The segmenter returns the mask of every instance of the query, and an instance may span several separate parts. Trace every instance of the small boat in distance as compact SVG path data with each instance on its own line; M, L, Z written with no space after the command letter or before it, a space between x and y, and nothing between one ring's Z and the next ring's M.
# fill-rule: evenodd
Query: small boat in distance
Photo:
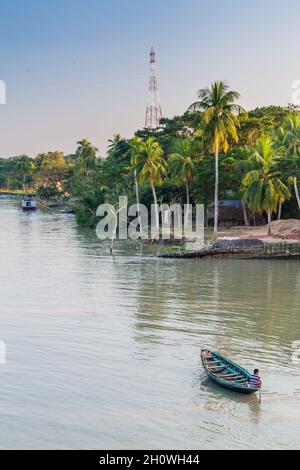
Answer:
M208 376L219 385L227 389L244 394L252 394L257 392L261 389L250 386L250 382L251 376L249 372L216 352L212 352L208 350L201 350L201 357L203 366Z
M22 200L22 207L23 211L33 211L37 210L37 201L34 195L27 195L25 199Z

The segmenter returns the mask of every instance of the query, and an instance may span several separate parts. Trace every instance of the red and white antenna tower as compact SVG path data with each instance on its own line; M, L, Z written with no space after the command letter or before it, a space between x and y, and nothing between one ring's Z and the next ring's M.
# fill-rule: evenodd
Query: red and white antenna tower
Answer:
M160 124L160 120L162 119L162 111L160 103L158 88L158 83L156 73L156 57L155 52L152 46L150 54L150 74L149 89L148 102L146 114L146 118L145 127L152 129L158 129Z

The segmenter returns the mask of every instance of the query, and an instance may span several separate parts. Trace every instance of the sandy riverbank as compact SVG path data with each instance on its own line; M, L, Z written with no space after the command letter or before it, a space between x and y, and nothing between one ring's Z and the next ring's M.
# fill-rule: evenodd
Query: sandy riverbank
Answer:
M202 249L195 251L178 251L162 252L160 256L166 258L193 258L216 257L225 258L230 257L252 259L300 259L300 220L291 219L272 222L272 236L268 236L268 226L254 227L240 227L224 230L220 230L218 239L207 244Z
M287 240L300 241L300 220L296 219L289 219L287 220L273 221L271 225L272 231L272 235L270 238L268 235L268 226L248 227L236 227L226 230L220 229L219 234L219 239L247 239L272 240L276 239L281 240Z

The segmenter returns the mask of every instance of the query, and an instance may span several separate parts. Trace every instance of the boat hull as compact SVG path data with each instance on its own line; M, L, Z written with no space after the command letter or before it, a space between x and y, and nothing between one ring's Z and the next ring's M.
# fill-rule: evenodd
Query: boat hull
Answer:
M208 374L211 380L213 381L220 386L226 389L239 393L245 394L249 394L249 395L257 392L257 390L249 389L251 388L247 389L242 387L235 386L225 382L223 382Z
M249 372L238 365L227 359L223 356L217 353L205 350L200 353L201 355L202 363L206 373L210 379L220 386L224 388L235 392L249 395L257 392L260 390L250 386L250 380L251 376ZM223 377L227 375L230 379L226 379ZM207 359L209 356L209 362ZM213 366L218 364L218 366Z
M22 207L22 210L25 212L36 211L37 209L37 207Z

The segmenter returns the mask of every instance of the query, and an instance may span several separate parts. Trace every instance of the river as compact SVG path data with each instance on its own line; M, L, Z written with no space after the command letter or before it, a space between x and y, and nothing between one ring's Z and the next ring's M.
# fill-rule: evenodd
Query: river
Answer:
M20 211L20 200L1 198L0 203L0 282L1 310L0 337L2 352L6 346L6 364L0 365L0 448L5 449L89 449L154 449L281 449L300 448L300 364L295 353L295 342L300 340L300 263L284 261L208 260L164 260L149 256L133 244L117 244L114 258L109 255L107 245L97 239L93 231L78 229L72 215L41 212L27 214ZM217 350L249 369L260 367L264 382L261 406L256 396L244 396L223 390L209 381L203 371L199 355L201 346Z

